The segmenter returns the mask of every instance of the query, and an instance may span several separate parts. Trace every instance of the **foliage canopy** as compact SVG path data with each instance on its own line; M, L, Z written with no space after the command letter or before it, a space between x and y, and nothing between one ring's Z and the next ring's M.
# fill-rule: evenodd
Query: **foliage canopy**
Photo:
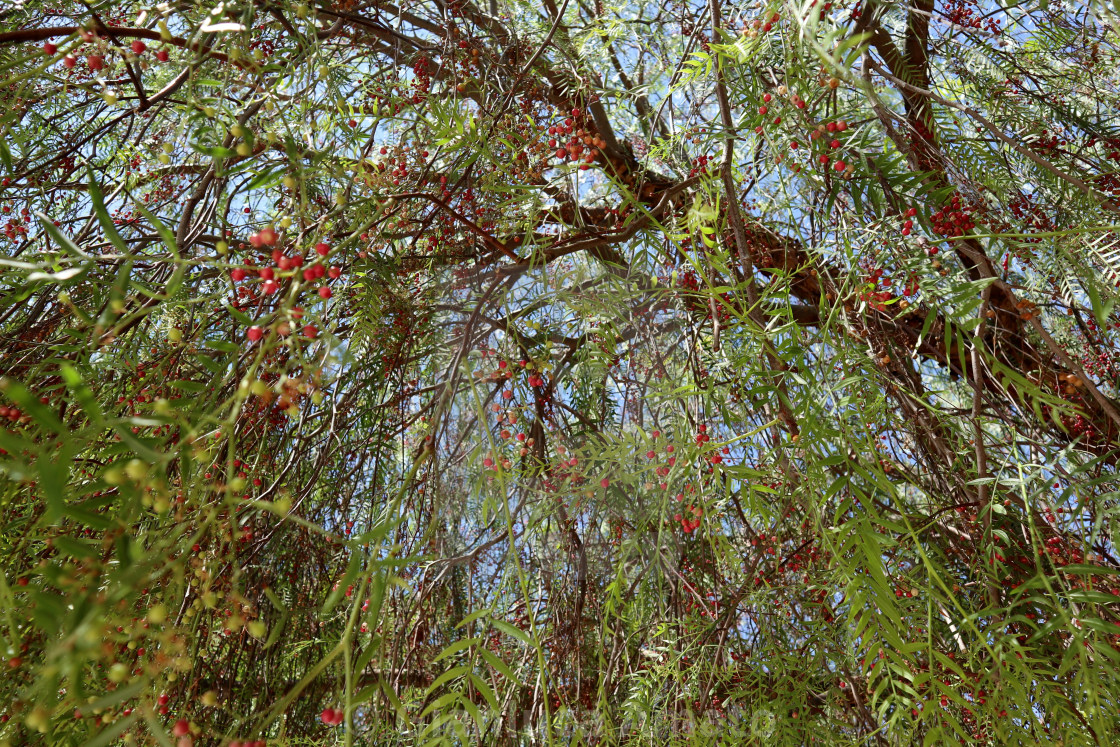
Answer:
M23 0L0 11L0 418L0 743L65 745L554 744L1113 744L1120 740L1120 565L1112 535L1120 425L1120 50L1113 4L978 0L743 1L389 0L174 2Z

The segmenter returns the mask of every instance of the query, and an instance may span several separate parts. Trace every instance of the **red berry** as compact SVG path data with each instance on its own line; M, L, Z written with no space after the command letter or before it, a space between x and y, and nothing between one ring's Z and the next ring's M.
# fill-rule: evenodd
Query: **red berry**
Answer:
M319 287L318 294L322 299L328 299L332 297L332 292L330 288L326 286Z
M317 328L313 325L309 324L303 328L303 335L309 338L314 338L317 336L318 332Z
M261 327L255 325L250 327L247 331L247 338L251 341L255 342L260 340L263 336L263 331Z
M314 249L320 256L324 256L328 254L330 250L330 246L324 242L320 242L315 245Z
M132 42L130 46L133 52L138 55L142 54L146 50L146 46L143 41L137 39Z
M71 54L67 54L63 59L63 63L64 67L69 68L73 68L76 66L77 60L75 56Z
M600 482L601 487L606 488L608 488L610 483L608 478L602 478Z
M183 719L178 719L173 726L172 731L173 736L178 737L186 736L189 732L190 729L189 722Z
M236 268L231 273L231 279L235 282L239 282L243 280L247 277L247 273L244 269Z
M165 62L169 59L169 55L167 51L163 49L157 51L156 56L157 60L161 62Z
M48 41L49 42L45 42L42 48L44 53L49 56L55 55L57 51L56 45Z
M90 69L95 71L99 71L104 68L104 59L99 55L88 55L87 62Z

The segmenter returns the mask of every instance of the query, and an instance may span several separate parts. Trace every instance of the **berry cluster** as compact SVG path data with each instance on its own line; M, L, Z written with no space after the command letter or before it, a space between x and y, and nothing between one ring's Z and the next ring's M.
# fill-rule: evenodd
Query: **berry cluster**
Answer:
M581 108L574 108L562 122L549 127L546 133L551 137L548 143L550 148L555 148L555 158L581 164L581 170L587 170L600 150L605 147L605 143L598 134L592 132L590 124L583 121Z
M967 206L962 206L960 195L954 194L949 204L943 207L937 212L930 216L931 223L935 232L945 237L957 237L962 236L969 230L975 227L972 217L972 209Z
M980 11L978 0L948 0L941 12L949 22L966 29L985 30L998 37L1001 33L1001 22L997 19L985 15Z

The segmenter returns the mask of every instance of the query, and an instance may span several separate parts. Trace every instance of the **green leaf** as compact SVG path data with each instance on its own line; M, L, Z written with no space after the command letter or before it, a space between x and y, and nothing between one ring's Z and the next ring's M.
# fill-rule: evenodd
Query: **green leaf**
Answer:
M341 600L345 594L348 586L353 582L361 568L362 562L361 554L357 552L352 552L350 558L347 569L341 580L337 583L333 591L329 594L322 607L319 613L320 620L325 618L329 613Z
M196 152L217 159L227 159L236 156L236 150L222 146L208 146L192 142L191 146Z
M502 660L496 655L485 647L479 647L478 652L487 663L505 677L511 682L519 682L519 679L515 672Z
M434 680L427 689L428 693L434 693L444 684L460 677L470 671L470 665L461 665L450 669L446 671Z
M93 423L98 424L104 420L103 414L94 394L84 382L76 369L68 363L61 363L60 372L68 388L83 410Z
M92 167L87 164L88 187L95 214L107 238L120 253L125 255L129 254L128 247L118 232L106 208L103 195L95 177Z
M494 711L498 711L499 707L498 698L488 684L481 678L472 672L468 675L471 682L487 702Z
M74 243L71 239L61 232L47 216L40 212L36 212L35 214L41 224L51 238L64 250L74 256L84 259L92 259L92 257Z
M81 266L69 268L52 273L38 272L33 272L28 275L28 281L37 281L41 280L62 283L72 280L85 273L93 266L89 263L83 263Z
M0 136L0 165L1 163L7 173L11 173L13 169L11 153L7 141L9 136L7 131Z
M481 639L475 638L469 638L467 639L462 639L453 642L444 648L431 662L436 663L474 645L479 643Z
M141 711L135 710L130 714L122 718L115 720L106 728L97 734L91 739L83 743L83 747L105 747L114 743L138 721L141 717Z
M252 319L242 312L235 309L227 303L223 306L227 312L237 321L244 326L252 326L254 322Z

